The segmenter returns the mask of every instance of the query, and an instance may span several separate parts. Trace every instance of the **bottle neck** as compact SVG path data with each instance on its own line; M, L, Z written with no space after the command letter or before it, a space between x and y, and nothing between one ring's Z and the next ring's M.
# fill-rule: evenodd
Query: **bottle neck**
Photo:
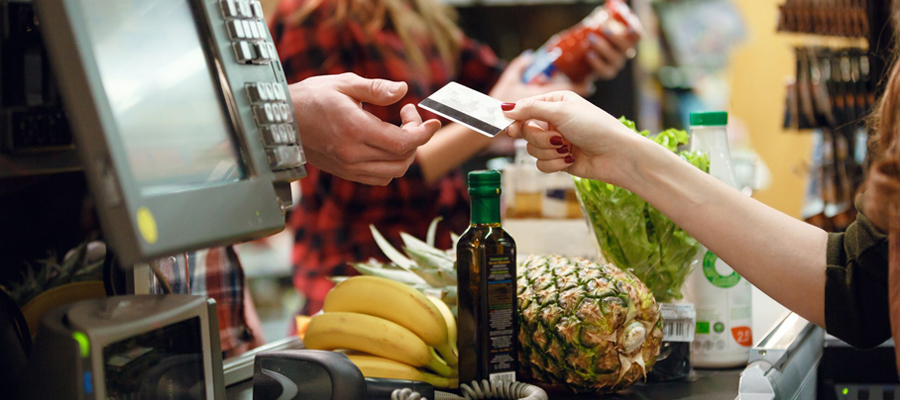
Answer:
M499 226L501 224L500 205L500 196L473 196L471 200L471 225L495 225Z
M691 143L690 148L694 151L702 151L707 153L711 153L715 151L723 152L728 155L729 151L726 126L698 126L691 129Z

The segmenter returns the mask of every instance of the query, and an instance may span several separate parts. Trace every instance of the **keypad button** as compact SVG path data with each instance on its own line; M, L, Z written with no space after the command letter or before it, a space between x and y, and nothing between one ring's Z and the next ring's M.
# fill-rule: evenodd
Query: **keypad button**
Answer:
M239 11L242 18L253 18L253 13L249 1L245 0L236 0L238 4Z
M243 39L247 37L244 30L243 25L240 20L231 20L226 22L226 26L230 37L233 40Z
M245 41L241 41L233 43L233 47L238 63L251 63L254 59L254 53L252 48L249 42Z
M253 0L251 3L252 10L253 12L254 18L260 19L264 19L263 9L261 3L257 0Z
M275 92L271 83L265 82L260 84L262 89L265 93L266 98L267 100L265 101L276 101L277 99Z
M237 18L240 14L239 8L234 0L221 0L219 3L220 8L225 18Z
M259 38L262 39L267 39L269 36L268 26L262 21L255 21L259 34Z
M280 106L282 117L282 121L287 122L289 123L293 121L293 111L291 106L287 104L281 104Z
M248 29L249 33L249 37L255 39L259 39L260 37L260 33L258 30L258 25L253 21L242 21Z
M282 126L287 135L287 142L290 143L296 143L297 141L295 132L293 128L293 125L287 124Z
M284 90L283 85L279 83L274 83L276 84L272 84L272 85L274 92L274 97L276 100L283 101L287 100L285 91Z
M256 119L258 124L270 124L275 122L275 114L271 104L267 103L260 106L254 106L253 108Z
M265 146L273 146L279 144L276 138L276 134L273 126L260 126L260 133L262 137Z
M258 64L268 64L271 60L269 55L268 46L265 45L265 43L254 43L254 47L256 51L257 57L254 62Z
M239 25L244 34L244 38L248 39L252 39L252 35L250 21L244 20L234 20L235 24Z
M259 85L250 84L246 86L247 93L250 100L254 104L258 103L263 102L262 95Z
M278 54L275 46L274 43L268 43L268 48L269 46L271 60L274 61L278 60Z

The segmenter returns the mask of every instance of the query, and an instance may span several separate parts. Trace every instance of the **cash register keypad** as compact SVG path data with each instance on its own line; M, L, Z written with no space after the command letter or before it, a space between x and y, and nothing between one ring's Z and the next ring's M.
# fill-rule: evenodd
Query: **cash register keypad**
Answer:
M220 0L219 5L226 22L227 31L232 41L236 58L239 63L246 64L268 64L275 60L277 56L274 45L269 39L268 28L265 22L259 0Z
M259 82L246 85L246 90L252 105L252 109L265 147L270 167L274 170L294 168L304 164L305 160L301 147L295 146L297 139L293 128L294 110L281 83Z

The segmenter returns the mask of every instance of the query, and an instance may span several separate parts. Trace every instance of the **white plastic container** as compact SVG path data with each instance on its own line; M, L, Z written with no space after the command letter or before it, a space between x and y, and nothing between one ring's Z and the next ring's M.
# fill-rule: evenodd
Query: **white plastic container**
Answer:
M686 299L695 304L697 321L694 341L692 345L692 363L695 368L724 368L741 366L747 363L753 340L752 331L751 284L709 250L702 248L698 255L700 262L688 277L685 290ZM739 190L729 151L726 131L727 113L723 112L691 113L691 150L704 152L710 156L710 175Z

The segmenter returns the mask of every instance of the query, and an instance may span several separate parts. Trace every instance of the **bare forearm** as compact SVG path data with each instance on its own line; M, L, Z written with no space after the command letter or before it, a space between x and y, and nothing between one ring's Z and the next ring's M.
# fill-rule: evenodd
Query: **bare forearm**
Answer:
M479 134L459 124L449 124L439 130L429 142L418 149L417 154L417 159L423 174L426 183L431 184L486 148L490 143L490 138Z
M648 141L641 140L629 149L638 153L622 158L635 161L625 163L622 169L624 186L640 196L669 217L749 281L787 307L815 324L824 327L824 301L827 234L822 230L795 219L751 198L705 174L666 150Z

